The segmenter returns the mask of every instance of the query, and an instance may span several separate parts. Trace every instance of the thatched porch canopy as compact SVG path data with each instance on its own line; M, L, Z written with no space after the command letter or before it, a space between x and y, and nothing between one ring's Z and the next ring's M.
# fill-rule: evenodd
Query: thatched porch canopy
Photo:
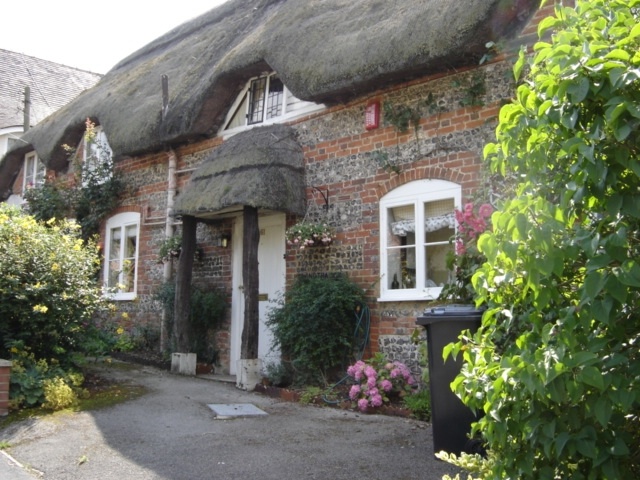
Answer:
M172 30L121 61L94 86L23 135L24 143L8 154L0 165L0 193L7 190L26 149L32 146L51 169L64 169L68 156L62 144L75 146L81 139L85 119L90 118L103 127L116 159L164 149L217 135L231 105L248 79L265 71L274 70L293 94L301 100L330 105L345 102L393 84L428 74L477 63L486 50L486 42L502 40L517 33L539 7L539 0L295 0L231 0ZM168 77L168 104L163 117L162 75Z
M188 215L202 218L211 216L217 213L237 209L247 206L302 215L305 210L305 193L303 152L295 137L295 131L290 127L279 125L263 126L233 136L212 152L192 175L189 183L177 196L174 211L174 215Z

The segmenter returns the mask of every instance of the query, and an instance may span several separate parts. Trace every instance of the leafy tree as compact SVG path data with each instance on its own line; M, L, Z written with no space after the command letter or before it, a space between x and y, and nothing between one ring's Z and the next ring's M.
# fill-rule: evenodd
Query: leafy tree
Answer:
M80 238L77 225L67 222L44 224L6 204L0 204L0 338L0 357L6 358L19 349L26 348L38 359L56 359L65 364L71 353L80 349L80 345L95 312L106 306L101 289L94 280L99 264L98 248L93 242L85 242Z
M577 0L575 9L558 6L555 15L540 22L540 38L551 32L550 41L538 41L530 58L522 54L514 69L516 76L527 72L512 103L501 108L496 142L487 146L484 153L493 171L517 180L512 195L492 217L494 230L480 237L479 247L489 260L472 278L481 303L488 305L480 331L470 340L448 348L454 354L463 352L465 364L453 387L467 405L485 414L473 429L483 435L490 450L487 478L550 479L619 479L640 478L640 150L640 0Z

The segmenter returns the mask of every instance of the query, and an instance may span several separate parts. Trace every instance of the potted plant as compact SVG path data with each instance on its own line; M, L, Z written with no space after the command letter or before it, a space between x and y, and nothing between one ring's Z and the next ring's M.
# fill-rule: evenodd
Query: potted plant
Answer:
M335 233L333 228L329 227L326 223L314 223L304 220L286 230L286 236L287 244L291 246L297 246L301 251L308 247L319 246L325 246L330 245L333 241Z
M179 258L181 252L182 242L182 237L179 235L174 235L165 239L160 246L158 253L158 263L164 263L170 260ZM194 259L198 261L202 260L203 255L203 251L201 247L197 246L194 255Z

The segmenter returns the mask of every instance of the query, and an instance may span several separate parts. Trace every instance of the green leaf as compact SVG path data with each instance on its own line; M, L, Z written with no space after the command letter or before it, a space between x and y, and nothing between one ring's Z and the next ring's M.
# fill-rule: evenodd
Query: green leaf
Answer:
M602 274L598 271L594 271L587 274L585 278L584 287L585 293L588 298L596 298L603 288L605 283L605 279Z
M577 82L573 84L568 88L567 92L569 96L571 101L575 104L582 102L585 99L589 92L590 86L590 82L588 77L580 77Z
M600 395L596 401L595 406L593 412L597 420L602 427L606 427L608 424L613 412L612 404L606 395Z
M583 382L598 389L601 393L605 388L605 384L603 376L599 369L594 366L589 366L582 369L582 370L578 375L578 379Z
M606 55L605 56L606 60L607 59L621 60L626 62L630 60L631 56L630 55L627 51L620 49L614 49Z

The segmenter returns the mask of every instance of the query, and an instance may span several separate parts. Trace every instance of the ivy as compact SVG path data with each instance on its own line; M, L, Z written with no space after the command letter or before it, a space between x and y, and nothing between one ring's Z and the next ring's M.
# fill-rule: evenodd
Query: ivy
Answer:
M640 352L640 209L639 205L640 173L640 0L578 0L575 8L557 6L555 16L540 22L539 34L550 40L537 42L530 56L522 52L513 69L517 77L522 76L514 101L501 109L495 142L485 147L485 157L493 172L510 178L512 194L492 217L494 229L481 237L478 246L488 261L472 278L480 302L487 306L481 329L468 343L451 346L448 353L461 354L466 362L453 387L466 404L485 415L473 428L485 438L492 457L484 478L519 478L623 479L640 477Z

